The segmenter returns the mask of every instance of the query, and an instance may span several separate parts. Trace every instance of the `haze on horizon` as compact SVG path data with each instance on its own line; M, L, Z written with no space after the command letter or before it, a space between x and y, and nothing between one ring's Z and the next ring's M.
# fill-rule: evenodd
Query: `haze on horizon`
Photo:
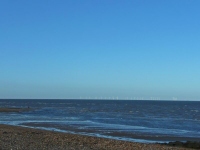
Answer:
M165 1L159 0L127 0L123 1L101 0L103 1L91 0L84 1L76 0L60 0L56 1L52 0L36 0L32 1L22 0L18 1L14 0L2 0L0 3L0 98L32 98L58 99L79 98L92 98L111 97L124 99L128 98L159 99L200 100L200 24L200 0L183 0L179 1L169 0Z

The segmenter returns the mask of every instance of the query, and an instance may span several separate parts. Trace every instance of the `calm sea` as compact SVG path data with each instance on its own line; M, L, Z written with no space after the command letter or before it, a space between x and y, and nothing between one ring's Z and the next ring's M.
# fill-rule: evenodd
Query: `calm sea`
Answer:
M20 107L25 108L30 107L32 111L16 113L0 113L0 124L6 124L30 127L56 131L102 137L122 140L144 142L167 141L182 140L180 141L193 140L200 140L200 102L196 101L145 101L105 100L6 100L0 99L0 107Z

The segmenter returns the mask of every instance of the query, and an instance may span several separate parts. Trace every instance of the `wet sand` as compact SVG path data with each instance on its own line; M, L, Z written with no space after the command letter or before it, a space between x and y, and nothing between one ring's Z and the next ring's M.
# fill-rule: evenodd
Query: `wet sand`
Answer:
M21 127L6 125L0 125L0 149L4 150L8 150L12 149L13 150L17 149L24 150L41 150L39 149L50 150L188 150L187 148L183 148L170 146L162 144L148 144L132 142L122 141L102 138L87 136L79 135L49 131L29 128Z

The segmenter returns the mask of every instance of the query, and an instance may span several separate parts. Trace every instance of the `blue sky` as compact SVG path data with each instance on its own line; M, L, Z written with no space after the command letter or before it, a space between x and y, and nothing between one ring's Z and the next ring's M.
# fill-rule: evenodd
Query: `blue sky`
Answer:
M172 99L173 97L185 100L200 100L200 18L200 0L195 0L127 0L123 1L119 0L68 0L22 0L18 1L14 0L2 0L0 3L0 98L91 98L107 98L132 99Z

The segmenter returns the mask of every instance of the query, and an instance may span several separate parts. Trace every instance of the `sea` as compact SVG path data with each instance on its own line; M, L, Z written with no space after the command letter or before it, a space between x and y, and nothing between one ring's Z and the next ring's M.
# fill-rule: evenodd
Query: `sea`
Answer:
M27 111L6 113L0 113L0 124L12 125L61 132L91 136L120 140L149 143L154 142L183 141L200 141L200 101L163 101L141 100L78 100L42 99L22 99L24 100L16 99L0 99L0 107L25 108L31 108Z

